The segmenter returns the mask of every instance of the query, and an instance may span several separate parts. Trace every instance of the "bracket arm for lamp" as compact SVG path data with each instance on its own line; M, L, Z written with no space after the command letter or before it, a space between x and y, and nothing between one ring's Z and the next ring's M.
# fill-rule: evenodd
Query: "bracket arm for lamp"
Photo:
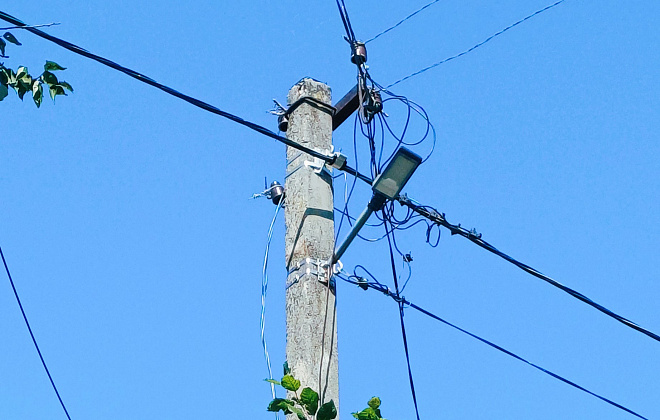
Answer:
M405 147L400 147L383 172L377 176L372 185L373 195L366 208L356 221L351 230L346 238L335 252L332 258L331 266L337 263L369 218L373 212L381 209L387 201L395 199L403 188L422 161L422 158Z

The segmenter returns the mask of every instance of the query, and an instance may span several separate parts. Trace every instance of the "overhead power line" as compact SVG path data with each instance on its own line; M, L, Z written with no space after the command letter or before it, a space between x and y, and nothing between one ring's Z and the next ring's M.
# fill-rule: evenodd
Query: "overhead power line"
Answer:
M388 230L386 211L382 210L383 218L383 222L386 232L389 248L391 267L395 289L395 295L399 304L398 305L401 328L404 347L411 391L417 420L420 420L417 400L414 383L410 361L407 337L404 320L404 306L400 298L401 297L400 292L392 243L390 235L394 236L393 232Z
M647 418L624 406L609 399L595 393L578 384L529 361L506 349L494 343L453 324L436 315L431 312L420 307L394 292L384 285L376 281L369 282L362 278L354 275L348 277L344 275L338 275L339 278L349 283L359 286L364 289L370 288L379 291L393 299L400 305L407 306L416 310L463 333L468 335L491 347L541 371L569 385L593 396L638 418L648 420Z
M245 120L239 117L200 100L179 92L172 88L157 82L151 78L133 70L120 65L108 59L92 53L78 46L49 34L26 24L20 20L1 11L0 12L0 19L8 22L21 29L27 30L40 37L50 41L68 50L85 57L91 59L125 74L147 84L185 101L197 107L235 122L287 145L330 163L334 162L334 157L314 150L292 141L262 126ZM371 179L368 177L359 173L347 165L342 170L366 182L371 183Z
M67 418L71 420L71 418L65 405L56 386L39 347L31 327L20 299L8 266L3 252L0 246L0 254L16 300L18 304L23 317L24 321L40 359L49 379L53 389Z
M379 33L373 37L364 42L368 43L391 31L399 26L419 13L423 11L441 0L434 0L406 17L394 25L383 31Z
M402 82L441 65L470 53L480 47L513 28L538 15L561 4L567 0L560 0L555 3L537 11L514 23L487 38L487 39L460 53L433 64L396 81L386 87L389 88Z
M415 212L437 224L450 230L452 235L458 235L466 238L477 245L515 265L526 272L556 287L583 302L631 328L640 332L660 342L660 336L638 325L624 317L617 314L580 293L543 274L537 270L519 261L500 251L481 237L481 234L463 228L460 224L456 225L450 223L446 220L445 215L440 213L432 207L420 205L414 202L409 198L401 195L398 199L399 203L409 208Z
M344 0L336 0L340 15L347 35L347 40L352 43L356 41L356 39L345 5Z

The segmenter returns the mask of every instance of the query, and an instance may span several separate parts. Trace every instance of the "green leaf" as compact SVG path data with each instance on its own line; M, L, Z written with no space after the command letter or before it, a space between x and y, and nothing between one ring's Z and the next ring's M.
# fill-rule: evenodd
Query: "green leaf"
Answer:
M375 409L371 407L369 407L364 410L358 413L353 413L354 417L358 419L359 420L380 420L380 416L377 415Z
M336 418L337 414L337 410L333 400L330 401L322 405L318 411L317 416L317 420L331 420Z
M286 375L282 378L281 385L286 389L294 392L299 389L301 385L300 381L295 379L294 377L289 374L290 375Z
M7 80L7 84L11 85L15 85L17 81L16 79L16 75L11 68L4 68L3 71Z
M264 381L277 385L281 385L280 382L273 379L264 379Z
M46 61L46 63L44 66L44 70L47 71L52 71L65 70L67 69L54 62L50 61Z
M63 87L59 85L53 85L49 87L49 92L52 100L54 101L56 96L61 95L67 96L67 95Z
M286 414L290 414L290 409L295 404L291 400L280 398L275 398L270 402L268 406L267 411L273 412L277 412L281 410Z
M60 80L59 85L68 90L71 92L73 92L73 90L72 86L68 83L64 81L61 81Z
M290 407L290 410L291 412L296 414L299 420L307 420L306 416L305 415L302 410L296 407Z
M0 39L0 56L5 57L5 53L6 43L4 40Z
M37 107L39 108L41 104L43 97L43 89L41 83L37 80L36 79L33 83L32 88L33 99Z
M17 69L16 75L16 79L21 79L28 75L28 71L27 67L21 66Z
M367 405L375 410L379 408L381 404L381 400L377 397L374 397L370 399Z
M8 88L6 85L2 84L0 84L0 101L1 101L6 97L8 96Z
M3 38L7 40L7 41L16 45L22 45L14 36L14 35L9 32L6 32L3 36Z
M302 391L300 395L300 399L302 404L309 414L312 415L316 414L318 408L319 396L317 392L306 386Z
M33 82L30 76L28 75L23 78L18 80L17 87L17 94L22 101L24 96L27 92L31 91Z
M44 72L41 77L43 81L50 85L54 85L58 84L58 80L56 76L52 73L48 71L44 71Z
M283 368L284 372L283 375L289 375L291 372L290 367L289 369L288 361L283 364Z

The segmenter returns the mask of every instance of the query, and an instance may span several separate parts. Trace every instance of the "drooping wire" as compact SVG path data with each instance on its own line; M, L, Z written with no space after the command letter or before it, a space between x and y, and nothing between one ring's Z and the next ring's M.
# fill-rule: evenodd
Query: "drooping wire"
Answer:
M279 213L284 203L285 199L284 196L278 203L268 231L266 248L265 249L264 260L262 274L261 312L260 322L261 340L268 372L268 378L272 380L273 378L271 364L265 334L265 325L266 303L268 284L268 271L267 273L270 246L272 238L275 223ZM271 381L270 385L273 400L276 398L276 392L274 384Z
M409 378L412 397L413 399L417 420L420 420L419 412L414 383L410 361L409 355L409 351L406 332L404 318L404 307L400 300L398 304L401 327L403 341ZM395 288L395 293L398 300L401 297L399 288L393 249L392 242L390 238L392 234L388 233L387 236L393 277ZM383 218L386 219L386 215L383 210ZM386 232L387 230L387 223L385 223Z
M351 184L350 190L347 194L345 189L344 203L344 207L337 230L336 229L335 241L337 241L344 221L346 216L349 225L352 226L351 219L349 212L349 203L353 195L357 181L357 178L354 178ZM357 171L359 167L358 151L357 140L357 128L359 117L360 116L356 116L354 124L353 133L353 146L355 158L356 170ZM346 188L346 179L344 182Z
M365 290L370 289L376 290L388 296L400 304L414 309L485 344L491 347L548 375L560 381L595 397L636 417L647 420L647 418L624 406L600 395L595 393L580 385L527 360L508 350L494 343L453 324L434 314L429 311L424 309L400 296L376 280L370 282L354 273L351 277L344 274L337 275L337 277L348 283L356 285Z
M417 10L400 21L394 25L383 31L379 33L373 37L364 42L368 43L391 31L399 26L419 13L423 11L441 0L434 0Z
M0 254L16 300L18 304L26 326L38 355L50 381L51 385L68 420L72 420L65 405L56 386L39 347L29 322L19 296L5 258L2 248L0 246Z
M392 87L402 82L418 75L441 65L470 53L480 47L513 28L538 15L561 4L567 0L559 0L557 2L537 11L514 23L487 38L487 39L460 53L433 64L413 73L398 80L388 85L387 88Z
M335 159L333 157L309 148L288 139L262 126L245 120L239 117L200 100L179 92L172 88L159 83L152 79L140 73L120 65L110 60L92 53L80 47L61 39L48 34L38 29L31 27L14 17L0 11L0 19L4 20L18 26L40 37L50 41L68 50L121 72L139 81L156 88L206 111L221 116L246 127L306 153L312 156L323 160L326 162L331 162ZM371 183L371 179L353 169L349 166L345 166L342 170L358 178L367 183Z
M660 342L660 336L642 327L622 316L601 305L579 292L562 284L546 275L502 252L483 239L481 234L477 233L476 230L468 230L458 225L451 224L446 220L445 215L440 213L435 209L429 206L419 205L411 199L405 196L399 196L398 202L435 223L448 229L452 235L458 235L466 238L477 245L513 264L524 271L546 282L614 319L629 327L650 337L655 340Z
M382 104L393 103L403 105L405 114L400 131L394 129L388 120L390 116L384 113L377 113L372 119L365 119L361 108L354 119L353 136L353 147L355 155L356 168L362 165L358 156L358 137L362 136L366 141L369 151L369 165L372 178L384 169L391 160L400 146L419 146L430 138L432 142L428 152L424 157L423 162L429 159L435 148L437 139L436 130L423 107L403 96L395 94L384 88L371 78L369 74L365 71L365 79L372 85L371 89L376 89L382 94ZM343 210L336 210L341 215L336 232L338 238L345 221L351 226L355 218L351 216L349 209L349 202L354 193L356 179L354 179L349 193L345 195ZM396 218L394 212L394 206L390 203L386 207L391 218L390 222L394 230L401 230L413 227L409 225L405 226L413 216L418 217L413 212L409 212L401 221ZM414 127L417 131L416 120L421 117L423 125L418 137L416 133L414 138L410 139ZM379 235L375 238L367 238L363 233L357 237L370 242L375 242L384 239L386 235ZM377 212L378 223L366 225L371 228L381 226L383 221ZM394 138L394 144L385 141ZM345 183L344 187L348 188Z

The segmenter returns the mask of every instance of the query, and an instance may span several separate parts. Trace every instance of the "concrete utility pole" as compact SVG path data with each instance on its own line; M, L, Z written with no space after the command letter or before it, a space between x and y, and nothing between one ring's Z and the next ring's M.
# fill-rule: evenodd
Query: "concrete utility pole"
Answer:
M309 155L291 147L287 147L287 167L285 213L286 235L285 251L288 274L287 279L286 302L287 339L286 358L293 375L301 381L302 387L309 387L319 392L321 400L319 405L332 399L338 409L338 369L335 291L334 285L328 285L328 267L324 265L331 259L334 249L333 187L331 174L323 169L323 162L316 162ZM330 87L307 77L290 89L287 102L295 107L289 118L287 138L315 150L327 152L331 151L333 124Z

